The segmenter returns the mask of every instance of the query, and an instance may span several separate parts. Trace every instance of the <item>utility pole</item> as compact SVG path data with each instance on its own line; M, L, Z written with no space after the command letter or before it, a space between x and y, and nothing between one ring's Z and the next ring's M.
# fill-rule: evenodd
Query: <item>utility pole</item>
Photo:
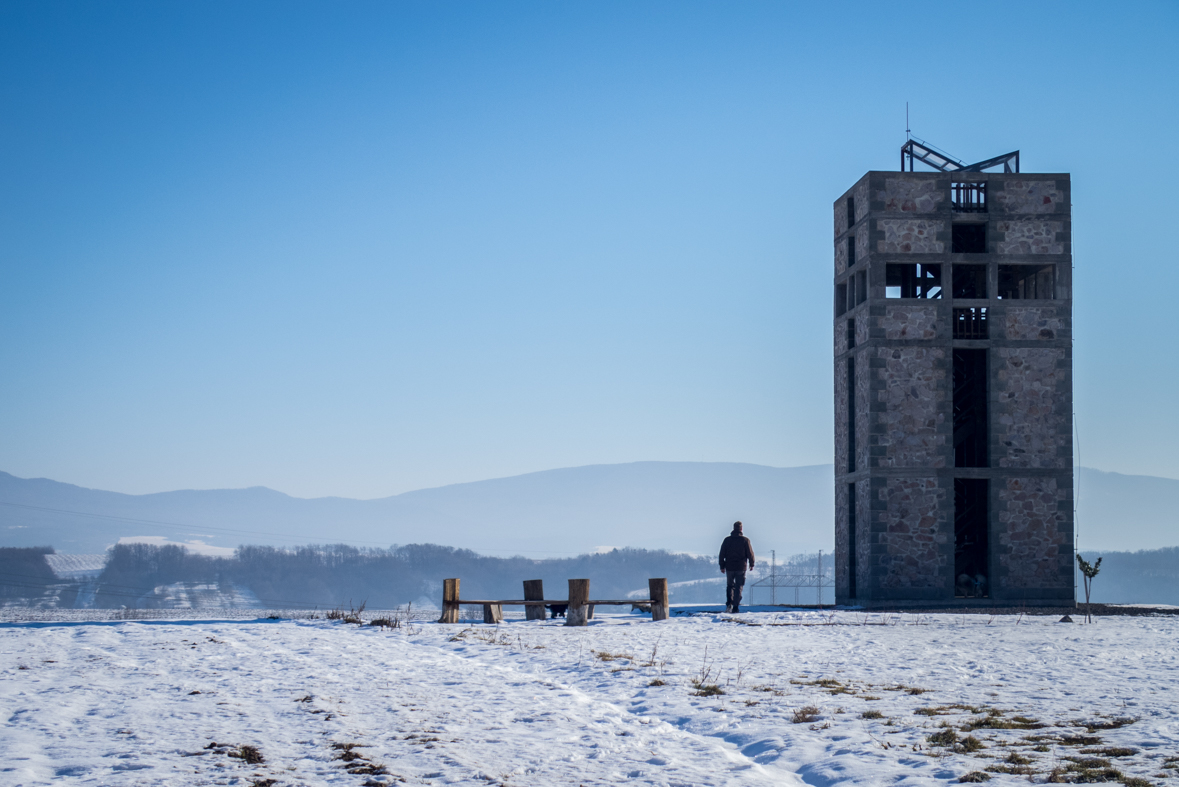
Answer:
M772 550L771 553L771 605L776 607L776 551Z
M822 609L822 587L823 583L822 580L823 576L822 567L822 550L819 550L818 555L817 587L818 599L818 608Z

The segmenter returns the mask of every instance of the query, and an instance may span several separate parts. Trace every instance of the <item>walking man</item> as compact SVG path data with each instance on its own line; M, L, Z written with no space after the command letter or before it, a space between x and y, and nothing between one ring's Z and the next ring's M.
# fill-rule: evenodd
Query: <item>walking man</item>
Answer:
M754 552L749 539L743 535L743 523L738 521L733 524L732 533L723 540L719 555L719 563L721 572L726 574L726 612L737 613L740 606L747 568L753 568L755 563Z

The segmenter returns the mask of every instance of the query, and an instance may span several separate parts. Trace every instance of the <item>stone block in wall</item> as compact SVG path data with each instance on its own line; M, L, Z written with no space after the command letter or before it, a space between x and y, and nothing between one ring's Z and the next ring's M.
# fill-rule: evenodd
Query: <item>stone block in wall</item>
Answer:
M938 204L945 200L945 194L938 188L935 180L927 178L886 178L884 189L877 191L877 198L884 203L883 210L889 212L930 213L937 211Z
M997 348L996 411L993 416L995 438L992 459L1001 468L1029 468L1062 469L1068 467L1066 452L1071 426L1068 400L1061 393L1066 387L1065 350L1060 348Z
M875 554L880 586L885 589L926 589L948 586L948 568L945 548L951 534L945 511L947 491L939 487L937 477L904 478L890 477L878 493L884 509L874 511Z
M1057 189L1055 180L1006 180L1003 190L998 191L993 197L1004 211L1015 214L1034 214L1053 213L1062 208L1068 208L1063 204L1063 193Z
M1065 328L1065 319L1057 316L1057 307L1018 307L1008 305L1006 313L1005 338L1012 340L1055 340Z
M893 348L876 348L877 359L883 363L875 368L877 407L873 409L876 427L873 436L876 467L923 467L938 468L946 466L947 447L946 420L947 411L946 350L942 348L909 347Z
M857 346L862 346L869 341L870 333L869 325L872 320L865 309L860 312L863 316L857 320L855 327L856 340Z
M937 338L939 331L938 310L936 306L919 300L906 299L902 302L888 303L885 307L885 313L883 317L878 318L880 327L884 332L884 338L892 340L913 339L927 340Z
M1063 223L1051 221L999 221L995 225L1000 237L996 247L998 253L1013 255L1064 254L1064 245L1056 240L1057 234L1063 231Z
M884 239L877 241L877 251L881 253L943 253L945 244L937 239L938 234L944 232L944 222L936 220L898 219L881 219L877 221L879 231L884 232Z
M847 245L846 240L840 240L835 243L834 258L835 256L835 271L837 276L842 274L846 271L848 266L847 249Z
M834 233L833 237L838 237L848 230L847 213L847 203L846 198L837 201L834 206Z
M1001 581L1005 589L1071 588L1071 564L1066 568L1063 557L1072 555L1067 517L1069 491L1060 488L1056 478L1007 478L998 491L998 555Z
M867 179L862 179L857 185L854 190L855 207L855 221L859 222L867 215L869 207L869 192Z
M856 247L856 255L857 261L863 261L867 259L869 252L869 245L868 230L865 228L856 233L855 239Z

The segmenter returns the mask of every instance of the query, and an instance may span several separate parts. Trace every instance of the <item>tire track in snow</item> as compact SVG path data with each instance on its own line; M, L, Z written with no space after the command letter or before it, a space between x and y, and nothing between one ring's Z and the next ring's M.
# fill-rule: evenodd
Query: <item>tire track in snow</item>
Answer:
M625 748L644 749L650 757L632 757L630 771L610 774L605 783L615 783L620 776L630 783L673 784L802 784L792 773L765 768L722 740L693 733L647 715L639 715L612 700L593 695L585 689L495 660L485 659L478 653L456 653L431 644L415 643L416 647L424 648L431 659L443 658L463 662L465 671L497 676L502 684L520 690L541 689L552 698L568 698L583 710L579 715L566 711L559 716L561 722L582 730L591 729L600 734L637 738L629 747L614 747L613 755L622 755ZM578 744L591 750L599 745L591 736L583 735L579 737L566 737L561 744Z

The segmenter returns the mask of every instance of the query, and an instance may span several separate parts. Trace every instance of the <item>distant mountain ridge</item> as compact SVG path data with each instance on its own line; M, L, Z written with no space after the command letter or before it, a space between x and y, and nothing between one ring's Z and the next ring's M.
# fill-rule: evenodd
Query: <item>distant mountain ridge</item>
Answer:
M832 467L775 468L749 464L641 462L561 469L415 491L383 499L365 501L342 498L299 499L263 487L229 490L187 490L137 496L91 489L43 479L22 479L0 472L0 502L18 505L0 505L0 543L13 546L50 544L67 553L98 553L125 536L162 536L178 542L198 541L229 548L244 543L280 545L341 542L386 547L396 543L433 542L472 549L487 554L517 554L538 557L578 554L618 546L712 553L734 519L745 519L764 548L790 552L830 548Z
M428 542L468 548L486 554L544 557L578 554L616 545L711 554L733 520L742 518L761 555L774 548L782 555L832 548L833 468L829 465L783 468L737 463L641 462L568 468L415 491L373 501L333 497L300 499L263 487L222 490L188 490L140 495L94 490L45 479L22 479L0 471L0 546L53 545L60 553L99 553L122 538L150 536L231 548L243 543L282 545L341 542L375 546ZM1084 551L1152 549L1179 544L1179 480L1080 469L1079 530Z

